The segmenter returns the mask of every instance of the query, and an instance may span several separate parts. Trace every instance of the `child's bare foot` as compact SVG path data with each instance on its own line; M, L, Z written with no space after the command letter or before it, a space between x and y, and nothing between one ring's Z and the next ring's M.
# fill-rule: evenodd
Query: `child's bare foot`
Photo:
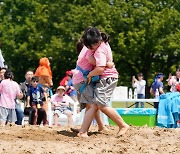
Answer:
M79 137L85 138L89 137L87 134L87 132L85 133L80 132L76 135Z
M130 126L126 124L126 125L120 128L118 134L117 132L117 137L119 137L125 134L130 127Z
M71 131L77 133L79 133L80 129L74 128L70 128Z
M98 131L99 132L103 132L101 133L105 132L108 132L110 130L108 128L104 126L103 128L99 128Z

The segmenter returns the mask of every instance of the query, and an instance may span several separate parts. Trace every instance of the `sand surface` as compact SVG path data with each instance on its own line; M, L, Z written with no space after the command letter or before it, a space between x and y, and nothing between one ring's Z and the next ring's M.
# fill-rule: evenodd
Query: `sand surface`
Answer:
M116 135L118 128L117 126L106 126L109 128L109 132L103 133L99 133L96 126L92 126L90 129L88 138L79 138L76 133L70 131L69 127L55 127L23 126L7 126L0 128L0 154L63 154L100 154L111 153L126 154L160 154L180 154L180 129L167 129L155 127L156 128L150 128L145 126L141 127L136 127L132 126L124 136L117 138Z

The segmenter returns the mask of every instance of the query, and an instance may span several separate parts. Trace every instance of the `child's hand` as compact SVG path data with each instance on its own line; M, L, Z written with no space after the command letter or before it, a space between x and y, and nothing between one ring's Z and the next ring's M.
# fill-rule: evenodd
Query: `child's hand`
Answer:
M92 77L88 75L87 77L88 79L88 84L90 84L92 79Z
M107 62L106 65L108 68L113 68L114 66L114 62Z

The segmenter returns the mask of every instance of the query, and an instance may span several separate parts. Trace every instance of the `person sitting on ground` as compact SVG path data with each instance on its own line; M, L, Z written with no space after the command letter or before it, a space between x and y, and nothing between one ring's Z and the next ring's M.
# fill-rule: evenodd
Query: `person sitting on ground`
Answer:
M46 93L44 91L41 86L38 85L38 77L34 76L35 77L32 77L31 81L31 85L28 90L27 95L27 106L25 107L33 107L35 109L35 113L33 121L33 125L40 125L43 120L43 125L46 125L47 123L46 118L47 116L45 110L43 106L43 100L42 102L43 94L46 98Z
M56 94L53 95L51 99L51 101L54 106L54 125L57 126L58 126L58 120L61 114L63 114L67 115L68 119L68 126L72 126L73 119L72 118L72 110L71 112L68 108L70 104L73 100L67 95L65 95L65 87L61 86L59 86L56 91Z

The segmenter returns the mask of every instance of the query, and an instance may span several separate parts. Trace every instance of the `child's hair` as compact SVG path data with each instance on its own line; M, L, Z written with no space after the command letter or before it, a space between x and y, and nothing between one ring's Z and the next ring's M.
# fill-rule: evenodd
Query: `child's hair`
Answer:
M32 82L37 81L38 83L39 79L37 76L33 76L31 80Z
M108 35L102 32L100 32L100 30L98 28L94 27L88 27L85 31L82 37L83 42L86 47L90 47L91 49L92 45L93 45L99 42L100 41L106 42L105 43L109 41L109 39Z
M13 72L9 71L11 70L6 69L6 73L5 71L4 76L5 79L9 79L14 80L14 76Z
M143 73L139 72L141 73L138 73L138 76L142 76L143 77L144 76Z
M5 67L1 67L3 68L0 68L0 70L9 70Z
M180 66L177 66L176 69L176 71L180 71Z
M82 39L79 39L76 45L76 50L79 54L80 53L84 45Z

